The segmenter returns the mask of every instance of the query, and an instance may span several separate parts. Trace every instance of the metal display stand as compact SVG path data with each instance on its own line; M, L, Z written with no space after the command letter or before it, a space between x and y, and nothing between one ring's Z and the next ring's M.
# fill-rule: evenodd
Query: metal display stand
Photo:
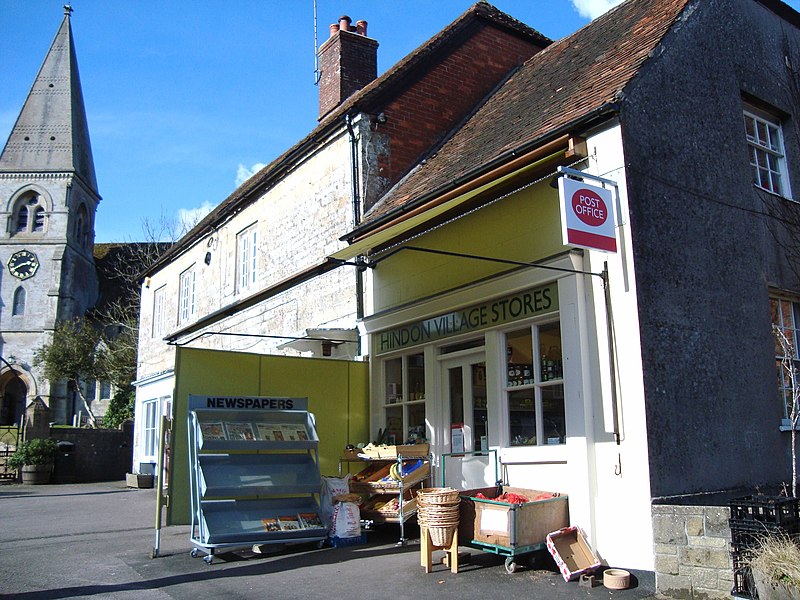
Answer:
M305 410L305 399L292 399L292 410L195 408L188 415L189 468L191 499L191 555L196 558L201 550L206 553L204 560L211 565L216 550L275 544L317 542L321 548L327 537L327 531L319 517L319 499L321 480L318 463L318 442L313 415ZM203 407L204 397L192 396L189 405ZM255 406L266 406L269 402L255 402Z
M361 519L376 524L398 523L400 528L400 537L397 545L405 544L404 526L405 522L417 513L417 500L412 490L430 477L430 459L429 455L421 456L404 456L399 454L394 457L376 458L347 454L339 460L339 474L343 472L343 463L367 463L372 466L390 466L394 464L398 464L398 469L402 470L402 464L422 459L423 464L400 480L382 477L376 480L368 479L357 481L351 480L349 486L351 492L355 493L364 494L368 496L365 506L369 507L372 501L380 496L385 495L397 498L397 510L361 508ZM383 469L376 472L380 474L388 469Z

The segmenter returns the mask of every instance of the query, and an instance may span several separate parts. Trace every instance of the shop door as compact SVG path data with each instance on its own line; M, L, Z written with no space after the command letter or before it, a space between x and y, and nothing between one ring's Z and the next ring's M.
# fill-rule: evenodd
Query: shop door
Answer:
M484 487L494 484L495 472L494 465L490 465L488 457L471 455L473 451L488 450L488 423L486 381L486 366L484 352L445 360L442 364L443 404L445 418L438 437L445 441L443 453L452 455L443 458L442 466L445 474L445 485L461 489Z

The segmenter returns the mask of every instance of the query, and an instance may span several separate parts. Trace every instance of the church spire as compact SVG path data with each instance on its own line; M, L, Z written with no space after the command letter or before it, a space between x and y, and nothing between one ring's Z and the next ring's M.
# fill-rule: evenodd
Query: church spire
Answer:
M56 35L0 157L0 172L72 172L82 179L87 186L97 194L97 186L89 135L70 20L72 9L68 3L64 8L64 18Z

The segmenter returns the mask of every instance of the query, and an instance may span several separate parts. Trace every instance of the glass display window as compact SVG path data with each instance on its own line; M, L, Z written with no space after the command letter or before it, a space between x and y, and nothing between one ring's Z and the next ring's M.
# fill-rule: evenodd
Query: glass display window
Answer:
M427 441L425 410L426 390L425 377L424 354L420 352L392 358L384 360L384 421L385 429L384 442L391 444L418 443Z
M549 445L566 443L566 426L563 381L563 364L560 323L556 321L544 324L536 324L508 332L505 337L506 345L506 383L505 390L509 422L508 441L510 446Z

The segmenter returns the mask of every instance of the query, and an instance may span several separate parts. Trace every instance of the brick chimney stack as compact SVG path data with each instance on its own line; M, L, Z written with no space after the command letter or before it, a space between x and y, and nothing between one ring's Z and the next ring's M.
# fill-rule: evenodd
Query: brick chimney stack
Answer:
M319 84L319 120L345 101L348 97L362 88L377 77L377 41L367 37L367 21L359 20L354 27L349 16L341 16L338 23L330 25L330 38L319 48L319 66L321 73Z

